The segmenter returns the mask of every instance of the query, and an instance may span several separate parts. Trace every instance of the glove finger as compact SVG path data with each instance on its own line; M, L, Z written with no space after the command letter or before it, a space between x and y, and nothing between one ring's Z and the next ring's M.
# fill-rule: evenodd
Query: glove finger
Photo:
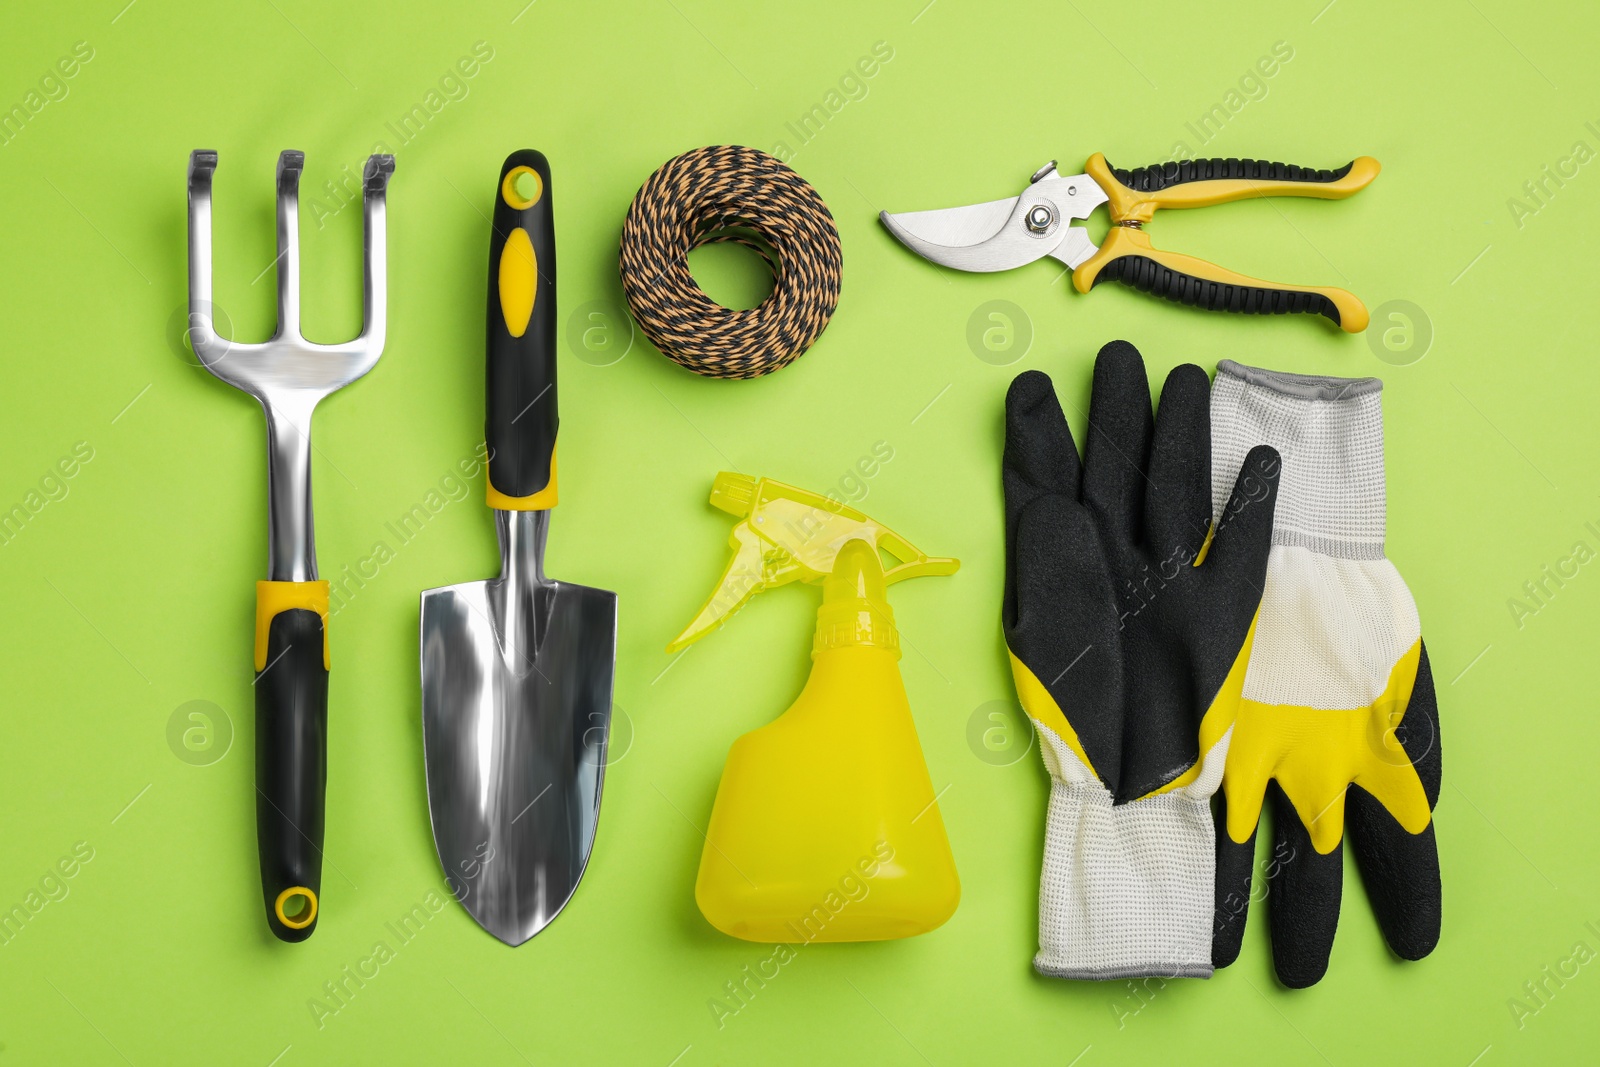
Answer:
M1083 505L1054 493L1041 496L1019 516L1015 540L1008 554L1008 564L1019 576L1003 617L1007 646L1044 688L1056 708L1030 706L1024 692L1024 703L1029 715L1062 733L1076 736L1094 771L1114 793L1121 777L1124 689L1117 632L1118 618L1104 606L1113 603L1109 576L1099 554L1092 517ZM1068 715L1071 722L1055 723Z
M1002 469L1003 488L1006 516L1006 567L1003 618L1008 628L1015 624L1019 611L1017 597L1019 587L1034 584L1026 568L1018 575L1019 560L1017 532L1021 515L1033 503L1046 494L1057 494L1074 503L1078 499L1080 464L1076 447L1049 377L1040 371L1027 371L1017 376L1009 386L1006 402L1006 436Z
M1163 561L1172 559L1182 564L1192 563L1207 534L1212 517L1209 380L1202 368L1186 363L1173 369L1166 379L1157 410L1145 492L1145 538Z
M1045 493L1057 493L1073 501L1078 500L1081 466L1077 449L1049 376L1039 371L1027 371L1017 376L1009 387L1006 400L1006 437L1003 462L1003 473L1008 531L1014 531L1016 518L1032 500Z
M1268 909L1275 968L1280 982L1290 988L1305 988L1318 982L1326 972L1338 921L1343 883L1342 846L1337 845L1326 855L1317 853L1291 802L1274 781L1268 788L1274 822L1274 853L1267 861Z
M1096 360L1085 449L1083 499L1108 522L1111 531L1125 542L1134 542L1140 535L1153 422L1148 382L1142 357L1134 346L1124 341L1113 341L1102 348Z
M1281 464L1278 452L1269 445L1257 445L1247 454L1228 502L1217 525L1202 568L1210 581L1224 588L1247 588L1254 594L1249 600L1247 617L1253 615L1263 588L1271 540ZM1223 602L1232 606L1236 598L1226 598Z
M1221 968L1232 964L1238 957L1247 921L1252 887L1256 834L1253 828L1248 841L1241 843L1233 841L1226 829L1226 794L1218 793L1215 809L1216 841L1216 889L1212 949L1213 966Z
M1428 955L1438 943L1442 913L1442 892L1438 854L1432 821L1420 834L1409 834L1369 792L1353 784L1348 790L1346 806L1346 833L1376 918L1391 949L1403 959L1416 960Z
M1438 943L1442 919L1442 889L1435 833L1432 822L1419 834L1408 833L1370 792L1352 784L1347 795L1346 832L1374 913L1392 950L1402 958L1415 960L1426 956ZM1412 695L1395 734L1423 784L1430 808L1436 805L1440 786L1441 759L1436 691L1425 644L1421 649Z

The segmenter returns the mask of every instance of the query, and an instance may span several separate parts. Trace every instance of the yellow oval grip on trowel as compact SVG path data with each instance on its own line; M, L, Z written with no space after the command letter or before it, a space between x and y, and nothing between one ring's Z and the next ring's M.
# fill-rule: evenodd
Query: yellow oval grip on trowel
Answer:
M759 591L796 580L823 584L812 650L813 668L802 693L781 717L737 739L730 751L711 814L696 885L696 901L709 922L724 933L750 941L793 943L881 940L911 936L937 928L953 914L961 895L958 877L898 667L900 645L885 590L895 579L954 573L958 560L926 556L893 532L847 506L790 486L725 472L718 477L711 502L745 520L733 532L734 554L715 593L670 648L682 648L720 625ZM903 561L885 572L879 547Z

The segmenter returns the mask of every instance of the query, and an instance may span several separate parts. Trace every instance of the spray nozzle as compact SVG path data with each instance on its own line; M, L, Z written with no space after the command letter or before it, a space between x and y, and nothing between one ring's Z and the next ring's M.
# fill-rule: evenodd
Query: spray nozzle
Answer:
M847 554L852 584L859 583L861 597L881 597L882 587L910 577L953 574L960 564L956 559L928 556L893 531L855 509L824 496L778 482L731 472L718 473L709 500L719 509L744 519L734 527L729 541L735 551L716 589L687 628L666 647L674 653L709 633L761 591L798 580L817 584L833 574L843 549L854 541L865 541L875 555L881 549L899 562L878 574L878 566L863 567L856 551Z

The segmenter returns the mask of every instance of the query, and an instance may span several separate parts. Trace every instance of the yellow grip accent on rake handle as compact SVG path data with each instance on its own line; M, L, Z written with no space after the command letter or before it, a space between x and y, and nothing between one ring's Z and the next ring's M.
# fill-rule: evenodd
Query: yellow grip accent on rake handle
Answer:
M1294 167L1292 171L1309 177L1283 178L1256 176L1195 177L1191 175L1209 173L1236 175L1290 173L1292 168L1258 161L1216 160L1174 164L1122 173L1141 178L1158 188L1143 190L1125 184L1100 152L1088 159L1086 171L1108 195L1108 208L1113 222L1140 224L1149 222L1157 208L1192 208L1261 197L1288 196L1343 200L1369 185L1382 169L1373 157L1359 156L1340 172L1319 172ZM1318 173L1339 175L1327 180L1318 179Z
M331 669L331 658L327 641L327 624L330 606L330 583L324 579L301 582L273 581L258 581L254 652L254 666L257 673L266 669L269 634L272 619L282 612L293 609L311 610L322 617L323 631L322 656L324 670Z
M1239 274L1199 258L1154 248L1147 233L1127 227L1113 226L1098 252L1073 272L1074 287L1085 293L1102 280L1114 280L1178 303L1209 309L1250 314L1312 313L1324 315L1347 332L1361 332L1370 321L1366 307L1351 293L1341 288L1297 286L1270 282Z

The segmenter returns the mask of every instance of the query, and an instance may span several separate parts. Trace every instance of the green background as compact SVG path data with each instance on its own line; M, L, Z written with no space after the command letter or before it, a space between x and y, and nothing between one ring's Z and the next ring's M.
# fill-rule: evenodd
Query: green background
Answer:
M1600 205L1600 78L1592 4L1297 2L987 5L963 0L775 6L696 0L423 4L97 2L9 9L0 54L0 103L9 109L82 40L94 55L0 150L1 268L0 507L22 502L81 441L94 455L0 550L4 689L0 908L24 902L74 846L93 855L0 950L0 1063L873 1063L1396 1062L1488 1065L1590 1060L1600 1031L1600 962L1557 984L1541 971L1600 948L1593 779L1600 564L1562 561L1600 549L1594 249ZM1030 970L1047 780L1034 752L969 744L969 728L1013 700L997 619L1003 562L998 472L1003 390L1020 369L1044 368L1081 412L1094 351L1116 336L1138 343L1157 378L1175 363L1229 358L1296 372L1385 377L1390 553L1416 594L1440 685L1446 782L1436 815L1447 899L1442 943L1425 962L1400 963L1387 954L1353 870L1330 975L1309 992L1278 987L1259 910L1236 967L1136 997L1126 985L1046 981ZM507 950L451 903L403 945L386 926L444 888L427 823L415 637L419 589L491 575L496 545L477 479L404 546L385 528L439 486L480 441L486 221L499 161L526 145L552 159L561 266L562 494L548 553L553 575L619 591L618 735L593 862L572 906L530 945ZM784 709L805 676L814 591L782 589L676 660L662 652L721 572L729 521L705 501L719 468L845 493L928 552L961 557L958 575L896 587L906 683L963 882L962 906L940 931L898 943L808 947L720 1028L708 1002L772 951L710 929L691 897L704 825L729 743ZM265 570L265 434L255 403L198 370L181 345L186 279L184 167L191 148L216 148L216 293L238 339L263 339L274 327L272 166L281 148L304 149L304 328L319 341L352 336L360 324L360 210L314 211L319 189L384 142L399 157L390 197L390 342L374 372L321 406L314 473L319 560L330 577L386 542L395 554L334 619L325 905L316 937L299 947L272 941L262 918L255 857L250 649L254 582ZM1079 296L1050 261L990 277L941 271L893 243L875 215L1010 196L1050 156L1074 171L1095 150L1128 167L1181 154L1263 156L1323 167L1371 153L1386 169L1352 201L1268 201L1158 217L1155 242L1268 278L1348 286L1379 313L1368 335L1343 335L1316 319L1209 316L1114 286ZM704 381L663 359L617 317L616 241L630 197L654 168L682 150L722 142L785 150L836 215L845 252L843 297L827 334L792 368L753 383ZM893 54L804 144L788 129L880 42ZM389 129L481 42L494 54L409 141ZM756 266L722 249L694 262L714 295L759 300ZM383 940L394 957L320 1024L309 1003ZM191 700L212 716L211 748L169 743L169 724ZM996 352L968 342L995 299L1016 304ZM894 453L869 479L853 472L879 441ZM1276 46L1293 53L1268 79L1247 77Z

